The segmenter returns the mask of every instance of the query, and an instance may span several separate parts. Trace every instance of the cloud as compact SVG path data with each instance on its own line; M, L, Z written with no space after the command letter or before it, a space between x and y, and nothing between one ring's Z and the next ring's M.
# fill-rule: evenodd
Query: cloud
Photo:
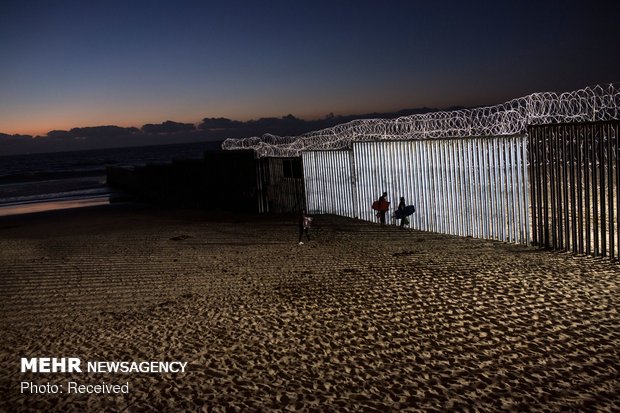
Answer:
M73 134L69 131L61 130L52 130L47 133L47 138L55 140L70 140L74 138Z
M127 135L132 135L140 132L139 128L131 127L122 127L111 125L105 126L86 127L78 128L74 128L70 130L72 137L77 138L106 137L115 137Z
M69 131L63 130L53 130L48 132L46 136L49 139L62 141L75 140L81 140L90 138L113 137L132 135L140 132L140 130L134 127L122 127L111 125L101 126L73 128Z
M243 122L221 117L219 118L204 118L200 124L198 125L198 129L206 131L212 131L232 129L237 128L243 126Z
M160 124L146 124L142 126L141 131L148 134L170 134L190 132L196 130L196 125L189 123L180 123L168 120Z
M123 127L112 125L74 128L70 130L52 130L44 136L35 138L27 135L11 135L0 133L0 155L8 155L25 153L68 151L119 147L157 145L177 143L214 141L229 138L243 138L262 135L268 133L280 136L293 136L330 127L357 119L370 118L390 118L418 113L432 112L437 109L421 108L389 113L374 113L358 115L336 116L329 114L322 119L312 120L300 119L291 114L280 117L268 117L245 121L233 120L221 117L217 118L205 117L198 126L190 123L181 123L168 120L160 124L145 124L140 129L135 127Z
M213 133L217 133L226 137L245 137L255 135L261 135L265 133L271 133L279 135L297 135L311 130L315 125L315 121L305 121L290 114L279 118L277 117L268 117L260 118L255 120L241 121L224 118L204 118L198 127L200 130Z
M0 155L8 155L30 153L52 152L95 149L104 148L158 144L157 139L141 139L149 135L142 134L138 128L132 127L122 127L111 125L101 126L74 128L70 130L51 130L44 136L40 136L33 139L31 136L0 134Z
M34 138L30 135L21 135L19 134L11 135L3 133L0 133L0 141L6 142L7 141L29 141L33 139Z

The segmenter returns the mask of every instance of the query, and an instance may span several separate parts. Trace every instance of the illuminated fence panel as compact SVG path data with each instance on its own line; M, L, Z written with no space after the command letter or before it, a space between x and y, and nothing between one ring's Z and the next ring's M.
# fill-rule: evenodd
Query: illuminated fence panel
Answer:
M615 258L620 256L620 200L618 194L620 178L620 161L618 141L620 121L533 126L528 128L530 151L532 214L532 235L534 244L542 247L582 254Z
M311 151L302 153L307 207L310 214L330 213L377 222L376 212L370 208L372 204L385 190L392 204L387 216L391 218L401 196L406 197L406 203L416 205L417 212L410 218L410 228L427 231L528 244L530 229L529 214L528 173L526 162L526 138L522 136L414 141L354 142L353 151ZM388 223L397 224L396 219L389 219Z
M350 217L356 216L354 179L352 175L352 151L311 151L302 153L302 158L304 174L306 195L306 207L309 214L335 214Z
M359 218L370 221L378 221L371 206L385 190L391 203L389 217L393 213L401 196L405 197L406 203L415 205L417 211L410 219L410 228L428 231L527 244L529 240L529 195L527 190L528 174L526 158L526 139L523 135L506 137L410 141L374 142L357 142L353 144L354 174L357 178L356 189ZM393 218L390 223L398 224Z

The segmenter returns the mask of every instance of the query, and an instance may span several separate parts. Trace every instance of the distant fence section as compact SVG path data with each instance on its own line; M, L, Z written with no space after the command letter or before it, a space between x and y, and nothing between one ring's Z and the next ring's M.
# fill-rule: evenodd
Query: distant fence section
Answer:
M353 152L348 150L340 151L311 151L302 153L307 210L311 214L334 214L351 217L358 217L357 209L356 182L353 170Z
M305 198L301 158L297 157L289 158L278 158L266 157L255 160L257 173L258 212L265 213L278 213L298 211L305 208Z
M107 184L122 190L133 197L155 203L188 207L198 207L207 210L219 210L239 212L282 213L297 211L305 208L305 198L301 157L285 158L257 158L252 150L238 151L205 151L204 159L176 160L170 163L128 168L120 167L107 167Z
M615 258L620 256L620 198L618 194L620 178L620 160L618 142L620 121L534 126L528 128L531 175L532 219L533 243L542 247L582 254Z

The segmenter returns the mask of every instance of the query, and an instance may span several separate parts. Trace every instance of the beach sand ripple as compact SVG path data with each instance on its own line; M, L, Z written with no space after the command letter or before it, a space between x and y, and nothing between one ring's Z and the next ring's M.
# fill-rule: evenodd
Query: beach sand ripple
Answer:
M316 216L311 241L297 246L296 217L216 215L198 212L132 208L103 208L70 213L25 217L0 225L0 308L2 341L0 355L0 411L202 411L206 412L251 411L421 411L620 411L620 309L619 266L609 261L541 251L529 247L392 228L335 216ZM69 356L87 360L144 361L187 361L189 371L179 374L57 374L19 373L19 358L24 357ZM83 383L130 382L129 395L66 394L21 395L19 382L65 382L71 380Z

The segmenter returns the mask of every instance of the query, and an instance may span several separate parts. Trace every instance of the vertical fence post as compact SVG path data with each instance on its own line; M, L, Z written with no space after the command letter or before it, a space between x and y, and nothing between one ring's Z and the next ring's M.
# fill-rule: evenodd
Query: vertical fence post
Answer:
M527 187L532 181L530 177L529 177L527 161L527 139L522 139L521 144L522 152L520 157L521 163L520 170L520 174L522 178L520 188L523 188L521 192L522 196L522 208L523 220L525 228L524 233L524 239L526 244L530 244L530 219L529 208L531 203L528 197Z
M618 250L616 255L620 260L620 136L619 138L620 130L620 122L615 122L613 128L613 139L615 146L614 154L615 156L615 166L616 176L615 189L616 211L616 224L617 244Z
M574 140L573 146L576 153L576 169L575 173L576 177L577 205L579 243L578 248L578 254L584 254L584 209L583 205L584 197L584 184L585 163L582 156L583 150L582 151L583 143L582 136L579 130L572 128Z
M519 201L520 199L522 188L518 183L518 174L519 168L517 163L518 157L518 153L520 149L520 140L510 140L510 147L511 172L510 191L509 193L512 198L512 219L514 223L512 230L512 242L519 243L520 242L520 231L522 223L521 218L521 208L523 208Z
M556 144L557 160L557 171L558 181L557 186L558 190L557 194L558 212L558 249L566 252L569 248L570 236L566 237L566 232L569 228L569 221L567 218L568 206L565 200L569 190L566 184L565 186L566 172L566 167L565 148L568 132L565 126L558 132Z
M605 134L607 135L607 146L606 150L607 156L607 200L609 227L608 226L609 238L609 258L615 258L614 227L614 196L613 173L613 159L614 155L613 151L612 132L612 127L611 123L607 123L605 130Z
M592 139L584 128L580 131L583 132L583 155L584 163L583 167L584 175L584 185L585 231L585 254L590 255L592 250L591 243L591 224L592 214L590 202L590 190L591 186L590 173L590 164L591 152L590 147Z
M538 179L537 166L537 154L538 148L537 141L535 136L536 130L532 128L529 128L528 133L528 137L529 145L528 152L530 171L530 197L531 205L530 207L532 219L532 243L535 245L539 245L537 226L537 206L538 202L537 191L538 186L537 183Z
M564 215L564 237L565 239L564 250L568 252L575 243L574 237L571 244L571 230L574 225L571 225L571 215L574 215L574 188L572 184L569 187L570 180L568 175L571 171L569 165L573 164L572 152L570 151L571 145L570 134L572 129L567 127L566 126L562 139L562 161L561 161L563 181L563 193ZM571 194L570 199L572 201L569 205L569 193Z
M607 256L607 238L606 234L607 230L606 213L606 201L605 192L606 187L605 182L606 177L605 174L605 169L606 165L605 158L606 153L605 152L606 146L605 141L606 137L605 128L598 128L600 135L598 143L599 147L599 162L600 190L600 219L601 245L600 252L601 256Z
M576 196L576 192L580 194L581 189L580 180L575 178L575 174L580 170L578 158L579 156L579 149L575 141L575 134L574 127L570 127L568 133L568 135L566 140L568 145L569 169L570 193L571 215L572 253L578 253L578 244L582 244L581 237L581 234L579 242L577 239L577 216L579 216L580 224L581 226L581 212L577 213ZM581 198L579 198L579 204L578 208L581 209ZM576 182L580 185L576 189ZM575 166L577 163L577 169Z
M589 129L591 136L591 156L592 200L593 217L592 221L593 225L594 248L593 250L594 256L599 256L600 252L599 245L599 215L597 171L598 173L597 160L597 156L598 140L594 128L590 125Z
M544 231L543 233L544 247L549 248L549 209L548 207L549 203L549 187L548 170L547 166L549 158L548 131L549 128L545 126L545 132L542 137L543 147L542 167L543 187L543 225Z
M557 163L555 157L556 140L551 128L547 128L548 134L548 161L547 163L549 167L549 194L551 201L551 214L550 218L551 224L551 246L553 249L557 249L557 219L556 214L557 208L556 201L557 203L556 194L556 184L557 182L555 174L555 170Z

